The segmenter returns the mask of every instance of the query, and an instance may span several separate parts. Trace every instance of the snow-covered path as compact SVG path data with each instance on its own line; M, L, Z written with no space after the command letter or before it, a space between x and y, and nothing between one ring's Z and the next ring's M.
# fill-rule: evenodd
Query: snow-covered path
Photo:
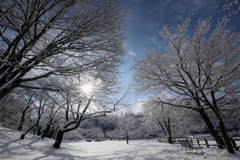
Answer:
M143 140L139 141L131 141L128 146L125 141L115 141L93 142L77 141L79 142L66 142L62 143L61 149L54 149L52 145L54 141L49 139L42 140L40 137L29 135L28 134L24 140L19 139L21 133L11 130L3 128L0 128L0 160L67 160L175 160L197 160L240 160L240 152L238 151L236 155L229 155L226 151L222 151L216 148L203 148L204 155L198 154L186 154L181 152L181 146L176 145L172 145L164 143L160 143L155 141L147 141Z

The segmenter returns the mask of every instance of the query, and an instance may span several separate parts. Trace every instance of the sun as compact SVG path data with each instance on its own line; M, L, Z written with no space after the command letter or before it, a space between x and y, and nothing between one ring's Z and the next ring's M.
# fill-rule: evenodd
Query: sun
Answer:
M81 86L82 91L87 94L89 94L93 92L93 84L89 83L85 83L85 84Z

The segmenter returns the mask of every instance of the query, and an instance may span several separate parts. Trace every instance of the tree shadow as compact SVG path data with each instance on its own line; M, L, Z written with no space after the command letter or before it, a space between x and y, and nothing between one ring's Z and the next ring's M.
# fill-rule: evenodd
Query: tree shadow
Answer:
M36 151L43 154L43 156L33 159L36 160L43 159L49 157L53 157L54 160L56 157L62 160L69 159L67 160L84 159L83 157L78 156L74 156L70 154L64 153L55 153L60 149L56 149L51 146L53 145L49 143L49 150L48 148L46 152L46 146L38 146L37 142L41 142L42 141L41 137L33 137L33 140L29 142L23 142L25 141L19 138L13 140L2 144L0 147L1 151L0 150L0 155L2 155L2 157L0 159L3 158L8 158L12 155L14 155L14 157L18 157L17 156L29 154L29 149L32 151ZM19 147L24 148L27 150L21 150L19 153ZM18 145L14 145L17 143L18 143ZM12 146L10 145L13 144Z
M54 153L56 152L60 149L56 149L52 147L51 146L49 150L42 153L43 154L44 154L43 156L33 159L34 160L38 160L53 156L55 160L56 156L58 158L62 158L58 160L66 160L66 159L70 160L81 159L85 159L82 157L73 155L65 153Z

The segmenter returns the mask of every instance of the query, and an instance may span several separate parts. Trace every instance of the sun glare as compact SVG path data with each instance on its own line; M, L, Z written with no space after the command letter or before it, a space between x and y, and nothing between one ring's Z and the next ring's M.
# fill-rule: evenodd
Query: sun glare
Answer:
M84 93L88 94L92 93L93 89L93 85L89 83L87 83L83 85L82 84L81 88Z

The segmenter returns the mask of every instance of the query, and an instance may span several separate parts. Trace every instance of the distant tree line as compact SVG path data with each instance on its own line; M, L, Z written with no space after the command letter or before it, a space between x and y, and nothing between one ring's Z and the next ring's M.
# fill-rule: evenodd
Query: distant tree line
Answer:
M127 140L146 139L150 139L154 138L157 139L164 138L168 139L170 143L172 139L196 134L209 133L208 129L200 115L195 112L189 112L185 109L179 109L172 107L159 107L149 102L148 102L143 105L143 111L140 113L126 113L122 112L113 114L107 114L104 116L87 119L81 123L77 129L70 132L66 133L63 139L68 140L84 140L88 139L111 140L118 140L122 137ZM14 129L21 131L21 137L23 140L27 133L37 135L46 138L44 137L55 139L59 128L63 126L65 122L66 110L53 104L53 100L46 96L40 94L40 98L35 93L28 91L17 92L17 96L13 94L6 97L0 101L1 106L0 111L1 119L0 117L0 122L2 126ZM240 128L239 121L239 111L226 110L221 113L225 119L226 130L236 132ZM218 132L220 131L217 120L214 116L207 112L214 125Z

